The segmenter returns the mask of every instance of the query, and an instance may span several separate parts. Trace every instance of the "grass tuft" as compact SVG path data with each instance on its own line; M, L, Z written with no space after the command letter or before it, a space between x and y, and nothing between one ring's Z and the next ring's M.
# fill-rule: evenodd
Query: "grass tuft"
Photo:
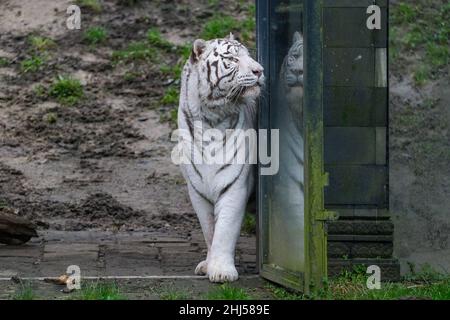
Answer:
M97 13L100 13L102 10L102 6L99 0L77 0L76 2L81 8L85 8Z
M148 46L148 44L144 42L133 42L125 49L114 52L112 57L115 62L129 62L137 60L143 60L156 62L158 58L158 54L156 49Z
M39 71L44 63L44 58L39 56L32 56L32 57L22 61L21 64L21 68L22 72L27 73L31 72L32 73Z
M446 73L446 68L450 62L450 4L446 4L438 7L434 6L428 6L423 2L418 2L413 5L403 2L399 2L391 6L389 19L391 23L391 27L389 31L390 40L389 41L390 48L389 52L391 61L391 68L397 72L411 75L414 81L417 86L422 86L430 80L437 79L441 75Z
M79 296L79 300L126 300L126 297L121 293L119 288L117 284L113 283L108 283L94 282L83 286L80 291Z
M59 75L54 81L50 87L49 92L50 96L57 99L60 103L68 105L72 105L78 103L80 99L84 96L83 86L81 84L79 80L67 76L63 76Z
M414 71L414 73L413 77L414 81L417 86L423 86L427 81L430 77L430 68L426 65L421 65L423 66L419 66L418 69Z
M246 212L244 216L242 225L241 229L243 233L251 235L252 234L256 234L256 218L255 214L250 213Z
M240 22L230 16L222 15L216 15L211 19L207 22L201 34L201 37L207 40L217 38L223 38L229 35L230 32L237 31L239 28Z
M38 36L30 36L29 38L29 42L33 50L40 52L43 52L53 48L57 45L56 44L52 39L44 37Z
M9 65L10 63L10 62L7 58L1 57L0 58L0 67L5 67Z
M20 287L18 291L13 295L12 299L15 300L33 300L37 298L30 284L28 283L20 283Z
M307 299L348 300L385 300L408 299L428 299L443 300L450 299L450 276L440 274L429 270L406 278L401 282L381 282L381 289L368 289L366 284L368 276L365 272L366 268L362 266L355 266L352 271L343 271L339 277L330 279L324 283L324 288L308 296L291 292L281 287L271 284L265 286L273 296L278 299L293 300Z
M207 299L210 300L248 300L251 298L247 292L244 289L235 287L228 284L222 284L207 294Z
M418 14L418 10L417 7L413 7L412 5L405 3L399 3L397 9L393 12L392 17L393 18L395 23L399 24L408 23L414 22Z
M44 116L45 121L50 124L52 124L56 123L58 118L56 113L52 112L48 113Z
M164 96L161 99L161 103L164 105L173 105L178 104L179 98L179 91L177 88L173 87L169 87L165 92Z
M163 300L187 300L190 298L188 293L186 292L181 291L177 290L169 290L160 294L160 298Z
M159 30L155 28L151 28L147 33L147 39L150 44L155 47L166 50L170 50L174 47L172 43L163 38Z
M439 45L431 42L427 44L426 50L426 54L429 61L432 65L436 67L440 67L448 64L450 60L450 54L449 47L445 45Z
M99 44L105 42L107 38L107 33L105 29L101 27L92 27L88 29L87 29L84 34L84 39L88 44L93 45Z

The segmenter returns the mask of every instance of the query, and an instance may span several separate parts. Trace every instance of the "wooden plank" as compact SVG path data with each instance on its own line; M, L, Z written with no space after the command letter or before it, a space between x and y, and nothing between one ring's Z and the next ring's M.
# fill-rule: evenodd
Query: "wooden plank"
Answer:
M372 205L380 207L386 207L387 203L387 191L388 175L386 166L368 165L350 165L346 166L340 165L325 165L326 170L329 174L329 186L325 188L325 200L327 205Z
M324 87L324 126L378 126L382 127L387 125L387 92L386 88L361 87Z
M325 127L324 143L325 163L329 165L334 164L376 164L376 132L375 128L369 127Z
M375 49L371 48L328 48L324 50L324 86L365 86L370 87L374 86L375 74L375 65L374 61L375 57Z
M342 8L325 8L323 12L324 18L324 47L387 47L387 9L383 7L380 11L381 21L381 29L375 29L371 30L367 28L366 24L369 16L366 12L366 7L362 7Z

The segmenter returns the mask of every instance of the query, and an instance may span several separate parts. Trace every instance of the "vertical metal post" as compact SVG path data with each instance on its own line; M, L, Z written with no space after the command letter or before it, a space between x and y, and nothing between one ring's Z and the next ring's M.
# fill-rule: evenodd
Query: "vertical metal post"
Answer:
M323 41L322 30L322 12L323 0L304 0L304 14L305 20L304 31L305 65L304 69L305 77L304 112L305 153L305 245L306 268L305 273L305 293L316 290L322 286L323 280L327 275L327 242L324 217L324 187L326 183L326 176L324 173L323 156L323 72L322 45Z
M270 110L269 101L270 95L269 91L270 75L269 71L270 67L269 46L269 1L265 0L256 0L256 6L257 28L256 32L257 48L257 59L265 67L266 85L263 93L264 97L260 97L259 106L258 128L269 129L269 118ZM266 186L263 185L260 176L260 168L258 165L257 192L257 226L257 264L258 272L262 269L262 265L266 261L268 244L268 238L267 234L268 226L268 219L267 200L264 199L266 191ZM258 143L260 138L258 134Z

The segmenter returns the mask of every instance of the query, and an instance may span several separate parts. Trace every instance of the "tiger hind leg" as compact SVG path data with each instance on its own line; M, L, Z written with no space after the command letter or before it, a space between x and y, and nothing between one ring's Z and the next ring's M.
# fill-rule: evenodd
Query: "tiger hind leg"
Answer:
M207 267L209 259L211 245L213 240L214 230L214 206L210 202L205 199L195 190L189 185L188 189L191 201L191 202L199 220L207 247L207 255L206 259L200 262L195 269L195 275L207 275Z

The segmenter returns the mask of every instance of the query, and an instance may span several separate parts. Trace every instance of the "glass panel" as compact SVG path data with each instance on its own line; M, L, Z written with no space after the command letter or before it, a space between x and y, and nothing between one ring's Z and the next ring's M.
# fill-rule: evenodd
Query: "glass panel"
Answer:
M270 81L269 85L270 97L270 113L269 120L271 129L279 129L279 170L277 174L266 180L270 185L271 195L268 199L268 247L266 263L290 271L303 272L305 263L304 244L304 211L303 180L304 176L303 167L303 140L302 136L303 126L302 110L303 104L303 47L302 24L303 1L286 1L271 1L270 34L269 38L270 56ZM274 141L272 141L272 153L274 149Z

